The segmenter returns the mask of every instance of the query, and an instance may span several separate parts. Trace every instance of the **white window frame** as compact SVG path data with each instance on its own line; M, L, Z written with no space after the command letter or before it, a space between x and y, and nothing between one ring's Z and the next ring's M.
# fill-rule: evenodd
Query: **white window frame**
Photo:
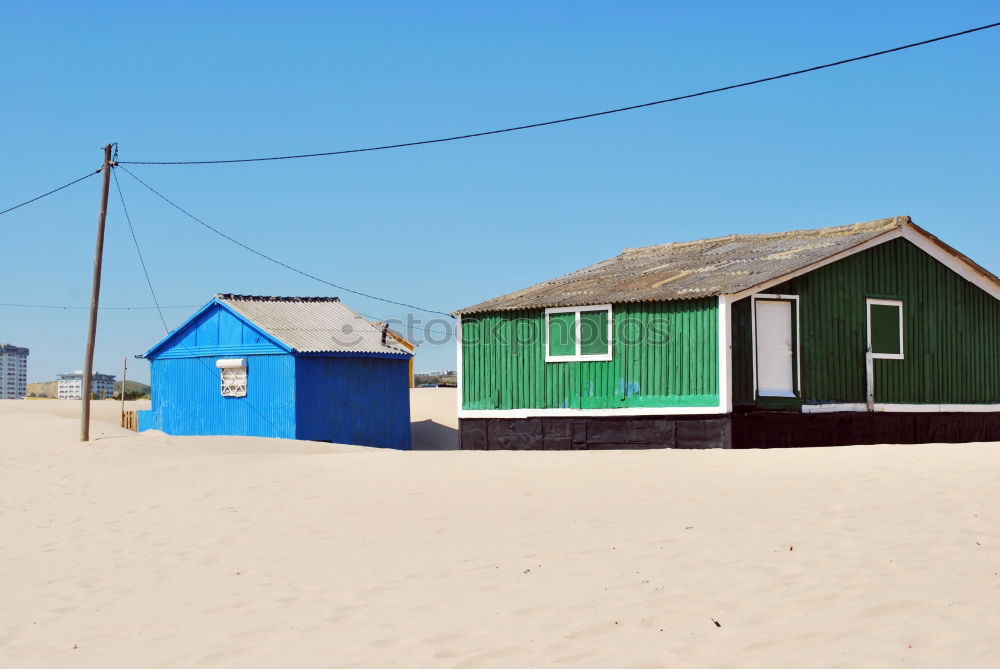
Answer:
M223 397L245 397L247 394L247 367L245 359L220 359L216 361L216 367L220 369L220 392Z
M905 329L904 314L904 305L902 300L866 298L866 306L867 350L873 359L891 359L900 360L904 359L905 350L904 345L904 333ZM899 310L899 354L883 353L876 353L872 352L872 330L871 305L896 306Z
M602 361L609 361L613 359L613 311L611 303L601 305L590 305L567 307L555 307L545 309L545 318L543 340L546 362ZM603 311L607 311L607 330L608 352L603 354L582 355L581 350L581 323L580 312ZM550 356L548 339L550 314L575 313L575 338L576 354L571 356Z

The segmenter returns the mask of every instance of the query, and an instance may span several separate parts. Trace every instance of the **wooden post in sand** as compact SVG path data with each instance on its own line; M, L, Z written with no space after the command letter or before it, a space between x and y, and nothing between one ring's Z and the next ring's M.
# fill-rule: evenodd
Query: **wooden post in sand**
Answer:
M121 422L123 428L125 425L125 397L126 387L127 365L127 356L123 360L123 364L122 383L120 392L121 404Z
M104 238L112 161L112 144L107 144L104 148L104 161L102 171L102 183L101 202L99 211L96 246L94 262L88 332L83 373L82 390L81 441L89 441L91 384L93 371L93 359L96 337L96 331L102 267Z

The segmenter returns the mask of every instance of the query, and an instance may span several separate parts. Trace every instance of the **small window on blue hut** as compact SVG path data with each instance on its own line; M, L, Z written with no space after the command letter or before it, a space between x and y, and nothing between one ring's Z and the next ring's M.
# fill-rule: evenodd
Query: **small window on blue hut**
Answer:
M247 369L245 359L218 359L216 365L220 370L220 379L221 395L224 397L242 397L247 395Z
M884 359L904 359L903 305L902 301L897 300L867 299L868 315L868 346L873 358Z
M549 308L545 311L546 325L546 362L591 361L611 360L612 356L611 342L612 322L612 305Z

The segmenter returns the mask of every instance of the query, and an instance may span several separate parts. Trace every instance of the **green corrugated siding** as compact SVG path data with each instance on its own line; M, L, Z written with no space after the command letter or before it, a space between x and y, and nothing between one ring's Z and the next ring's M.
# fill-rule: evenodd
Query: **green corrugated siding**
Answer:
M751 299L747 298L731 304L731 335L733 378L732 387L733 405L751 405L755 402L753 377Z
M543 332L544 310L532 310L470 315L462 318L462 392L464 409L582 408L718 406L718 361L717 302L716 298L613 306L613 357L612 361L545 362ZM659 342L645 335L653 332L662 332Z
M774 287L766 292L800 295L802 387L804 401L864 403L865 397L866 298L901 299L904 303L904 360L875 360L875 401L886 403L1000 403L1000 302L954 273L909 242L898 238ZM733 305L734 403L753 403L749 297Z

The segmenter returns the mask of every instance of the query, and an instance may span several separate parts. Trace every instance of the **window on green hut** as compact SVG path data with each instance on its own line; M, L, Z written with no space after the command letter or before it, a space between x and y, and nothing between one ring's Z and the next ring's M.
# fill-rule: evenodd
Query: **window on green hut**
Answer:
M903 309L903 302L899 300L875 299L869 298L867 302L868 314L868 348L873 358L886 359L904 359Z
M591 306L550 308L545 310L546 328L546 362L591 361L612 360L612 305Z

